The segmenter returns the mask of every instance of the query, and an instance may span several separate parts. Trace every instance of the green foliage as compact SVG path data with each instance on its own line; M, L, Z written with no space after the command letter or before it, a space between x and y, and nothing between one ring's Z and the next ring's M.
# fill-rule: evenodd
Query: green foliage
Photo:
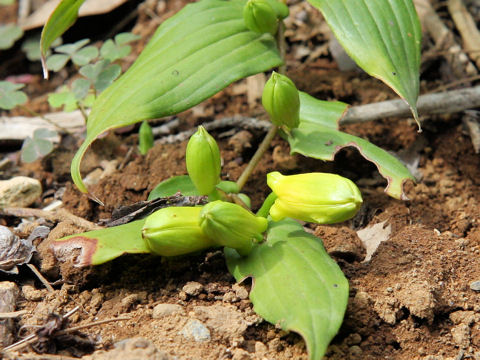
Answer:
M120 33L115 36L114 40L109 39L105 41L100 50L100 54L103 58L112 62L125 57L130 54L131 50L131 46L127 45L129 43L138 40L140 37L131 33Z
M56 72L60 71L68 62L70 59L76 65L81 66L90 63L93 59L97 58L99 53L97 48L94 46L85 46L91 41L88 39L83 39L71 44L67 44L61 45L55 48L56 55L55 53L47 58L46 63L48 69Z
M148 121L143 121L139 129L139 150L142 155L143 155L147 154L148 150L153 147L154 143L154 136L152 130L152 129L148 123Z
M10 5L16 2L14 1L16 0L0 0L0 4L1 6Z
M63 106L65 112L75 111L78 107L78 103L74 93L69 91L67 87L63 87L61 91L56 93L50 93L48 96L48 101L50 105L55 108L61 107Z
M91 83L97 93L104 91L107 87L111 85L116 78L121 74L121 69L120 65L116 64L112 64L107 60L101 60L94 64L89 64L84 66L80 68L79 73L87 78Z
M4 49L8 49L13 46L16 41L21 38L23 34L23 30L18 26L13 24L10 24L6 25L0 25L0 50Z
M18 91L23 88L25 84L15 84L8 81L0 81L0 109L4 109L8 110L12 109L18 105L24 104L28 99L24 92Z
M291 330L301 334L305 340L311 360L321 360L329 343L340 327L347 305L349 290L348 282L338 265L328 256L320 240L314 236L305 232L300 224L292 220L284 220L277 223L271 223L265 242L255 246L249 257L241 257L234 251L225 248L228 268L238 282L248 277L253 277L253 286L250 296L255 312L271 323L279 326L285 330Z
M55 131L43 128L41 128L34 131L33 137L27 137L22 145L21 156L21 161L28 163L32 162L50 153L53 149L53 144L50 138L58 136L57 132Z
M313 5L320 10L340 43L361 68L369 74L382 80L407 101L411 108L415 118L418 123L416 105L419 89L419 78L421 38L421 29L419 20L412 0L307 0Z
M179 192L184 196L196 196L200 195L198 191L188 175L184 175L180 176L175 176L168 179L158 184L150 193L147 200L153 200L159 198L166 197L174 195Z
M46 59L47 52L53 42L65 32L68 28L74 24L78 16L78 10L85 0L62 0L57 6L54 11L50 16L42 31L40 46L42 58L42 63L44 71L44 77L48 79L48 73Z

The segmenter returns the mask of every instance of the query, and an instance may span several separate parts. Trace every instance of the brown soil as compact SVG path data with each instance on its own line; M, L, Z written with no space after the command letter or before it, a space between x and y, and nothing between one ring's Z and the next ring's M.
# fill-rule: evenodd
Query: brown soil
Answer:
M291 155L284 140L275 140L246 186L244 191L253 199L253 208L259 208L266 194L265 173L274 170L285 172L331 171L347 176L359 184L365 203L358 216L348 223L332 226L313 226L312 231L323 239L327 250L339 264L350 282L350 300L343 325L328 349L326 360L389 359L401 360L480 359L480 296L469 284L480 279L480 175L479 158L461 124L461 114L426 118L424 132L420 135L411 120L389 119L374 123L347 126L344 131L367 138L385 149L399 153L409 150L419 159L418 184L407 184L408 201L394 200L383 193L385 183L374 167L352 150L342 150L333 164ZM22 268L18 276L0 275L0 279L15 282L22 289L16 310L27 310L15 323L18 338L36 325L43 325L50 313L64 314L76 306L81 307L70 319L70 327L118 317L125 319L83 329L77 335L44 344L42 348L26 347L22 359L35 358L33 352L41 350L51 354L98 359L308 359L305 344L299 336L282 331L264 321L255 314L247 295L249 283L238 285L226 269L222 253L218 251L171 259L137 255L124 256L102 266L86 269L62 266L60 274L39 243L40 251L33 261L54 284L54 292L48 292L29 270ZM54 192L65 187L62 199L65 209L92 222L110 218L116 208L145 199L159 181L186 173L184 158L186 142L154 146L145 157L128 151L136 142L136 135L112 134L96 142L84 161L84 175L107 165L104 161L115 161L123 166L89 188L106 206L100 206L79 193L69 180L69 163L75 149L65 145L46 158L29 165L15 166L0 174L3 179L22 173L42 180L45 196L34 205L41 208L52 201ZM328 54L306 62L292 55L303 42L313 48L326 40L320 35L307 34L304 39L291 41L288 62L288 72L301 89L326 99L334 98L354 103L367 103L396 97L392 91L378 81L358 72L340 72ZM263 114L259 102L248 104L244 82L233 85L195 109L179 115L182 130L223 116ZM264 134L240 130L223 129L212 133L219 141L223 162L222 179L236 180ZM364 262L366 251L356 231L375 226L377 238L389 231L368 262ZM184 329L194 320L200 321L210 332L210 339L198 340L184 336ZM53 228L49 240L80 230L65 223L46 223ZM148 17L141 14L135 30L147 37L154 29ZM180 305L171 314L159 313L159 303ZM0 220L0 224L15 227L21 220L9 215ZM182 1L158 10L161 17L180 7ZM424 89L437 87L433 82L423 82ZM27 229L43 222L37 219Z

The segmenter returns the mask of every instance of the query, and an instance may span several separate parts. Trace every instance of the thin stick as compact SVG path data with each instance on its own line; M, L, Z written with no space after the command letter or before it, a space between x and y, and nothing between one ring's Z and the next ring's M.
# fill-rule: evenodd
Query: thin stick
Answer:
M27 311L25 310L18 310L20 311L6 312L0 312L0 319L10 319L19 317L27 313Z
M273 125L269 130L265 137L252 158L237 181L237 184L240 190L244 186L249 177L252 173L263 155L268 149L272 140L275 136L277 132L278 128L277 126Z
M27 264L27 265L38 278L47 289L50 292L54 292L54 290L53 288L48 281L38 270L33 264Z
M58 331L57 334L63 334L68 333L87 328L111 322L120 321L130 320L132 318L130 317L120 317L116 318L112 318L98 321L87 324L81 325L75 327L71 327L63 330Z

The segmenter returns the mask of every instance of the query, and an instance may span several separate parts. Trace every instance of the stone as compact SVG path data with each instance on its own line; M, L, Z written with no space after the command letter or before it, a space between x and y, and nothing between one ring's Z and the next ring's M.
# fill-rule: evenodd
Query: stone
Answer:
M204 324L199 321L195 319L190 319L184 327L179 333L184 336L187 340L193 340L197 342L205 342L211 339L210 331Z
M246 330L249 324L247 322L244 318L242 312L238 311L233 305L221 305L217 304L210 306L196 306L193 308L194 316L198 319L203 322L217 334L224 337L233 338L241 336Z
M133 338L122 340L114 344L114 348L108 351L102 350L96 350L93 354L82 358L84 360L136 360L140 359L145 360L171 360L175 359L164 352L157 349L153 343L146 339L142 338Z
M16 300L17 300L19 294L19 290L16 284L12 282L4 281L0 283L0 312L11 312L15 311ZM15 327L13 319L4 319L0 321L0 348L3 348L13 343Z
M200 294L203 290L204 286L201 284L197 282L187 282L187 284L183 286L182 291L191 296L196 296Z
M41 184L38 180L31 178L22 176L18 176L7 180L0 181L0 208L11 207L27 207L31 205L41 196L42 192Z
M153 311L152 315L153 319L158 319L162 318L166 316L170 316L180 314L185 314L185 311L181 305L173 304L164 303L156 305L153 309Z
M22 293L22 294L25 299L29 301L39 301L43 299L46 293L46 290L42 290L36 289L31 285L25 285L21 287Z
M478 281L474 281L470 283L470 288L475 291L480 291L480 280L476 280Z
M233 291L234 289L235 294L239 299L244 300L248 298L249 294L247 290L242 286L238 284L234 284L232 287Z

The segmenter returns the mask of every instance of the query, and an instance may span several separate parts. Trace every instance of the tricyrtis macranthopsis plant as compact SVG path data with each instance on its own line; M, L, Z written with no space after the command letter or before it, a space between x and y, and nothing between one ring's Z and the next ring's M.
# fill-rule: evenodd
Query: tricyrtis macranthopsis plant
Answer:
M306 232L298 220L322 224L329 224L347 220L355 215L362 203L360 191L352 181L334 174L315 173L283 175L276 171L264 175L272 191L256 214L250 207L250 200L242 189L259 160L278 134L288 141L292 152L323 160L332 160L339 149L350 145L358 148L363 156L374 163L388 182L386 193L394 198L405 199L403 184L413 177L398 159L367 141L338 130L338 122L346 110L347 104L319 100L298 89L285 73L285 44L283 19L288 16L288 6L276 0L201 0L187 6L160 26L135 63L96 99L88 119L86 138L72 162L72 178L81 191L87 192L78 168L86 149L104 131L142 121L177 114L212 96L233 82L257 73L275 70L265 86L262 103L273 124L237 182L221 180L221 154L213 137L201 126L191 138L187 147L186 162L188 175L174 177L159 184L149 195L149 199L171 204L144 218L118 226L63 238L56 241L53 247L86 247L78 258L78 265L97 265L126 253L151 253L163 256L177 256L212 248L223 248L229 270L238 281L248 277L256 279L250 297L256 312L269 322L303 335L311 359L321 359L329 343L341 325L348 301L348 282L338 266L326 253L320 239ZM308 0L319 10L346 51L367 73L384 81L409 104L415 119L418 94L421 32L416 12L411 0L387 0L380 2L365 0ZM63 0L46 25L42 38L42 50L46 52L52 40L67 28L55 29L52 22L72 15L66 9L69 0ZM171 207L173 199L182 207Z

